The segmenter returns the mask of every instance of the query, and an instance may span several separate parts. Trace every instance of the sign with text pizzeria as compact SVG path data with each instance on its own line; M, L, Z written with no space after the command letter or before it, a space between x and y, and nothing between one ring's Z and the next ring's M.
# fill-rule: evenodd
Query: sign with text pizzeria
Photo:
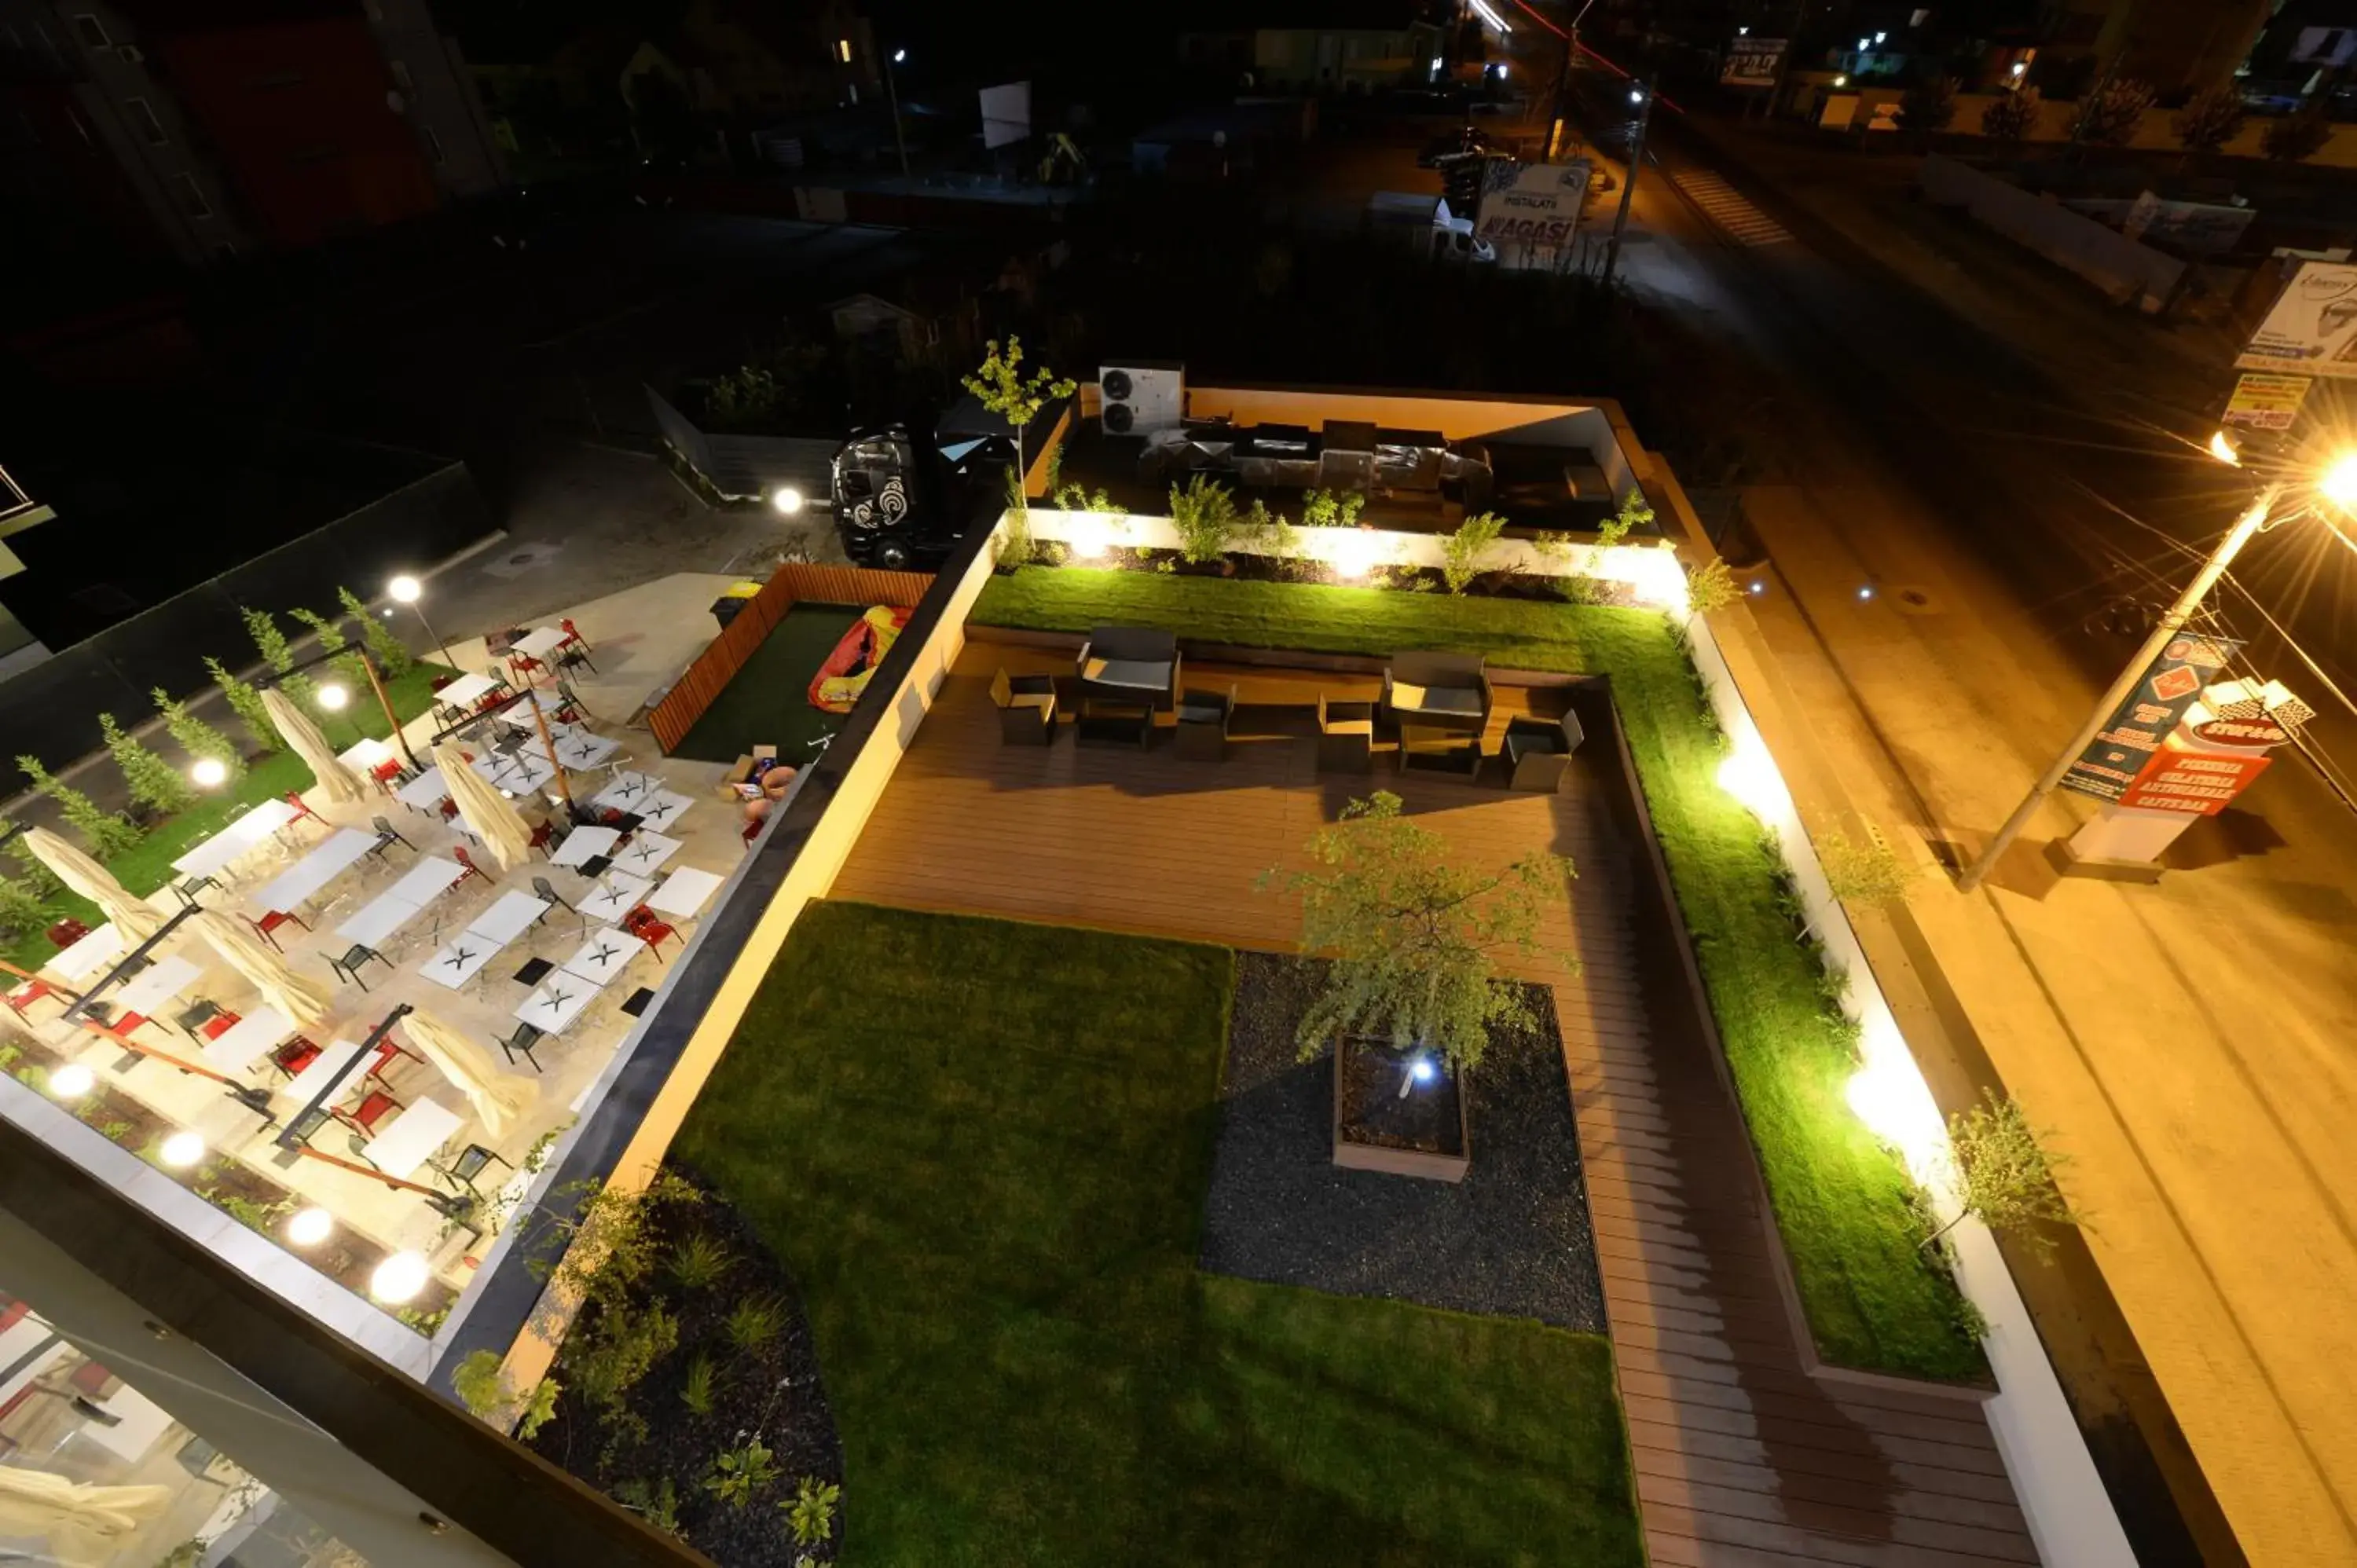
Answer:
M2064 774L2061 787L2108 801L2120 801L2143 773L2205 684L2223 670L2240 640L2189 634L2178 637L2166 645L2095 737Z
M2217 815L2274 760L2264 755L2238 756L2188 753L2170 748L2155 755L2118 800L2121 806L2135 810L2172 811L2193 815Z

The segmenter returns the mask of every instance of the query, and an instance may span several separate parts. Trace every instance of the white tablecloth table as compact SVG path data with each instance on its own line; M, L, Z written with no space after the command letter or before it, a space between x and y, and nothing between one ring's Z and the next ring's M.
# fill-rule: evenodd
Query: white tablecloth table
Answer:
M269 835L296 818L296 809L283 799L274 798L258 804L171 863L176 870L188 876L212 876L255 848Z
M683 866L673 871L645 902L652 910L681 917L694 917L726 879L721 875L700 868Z
M397 755L386 741L365 736L338 754L338 759L364 776L386 761L397 759Z
M464 1124L464 1117L431 1098L414 1101L399 1114L386 1130L371 1138L361 1150L361 1157L386 1175L398 1178L407 1178Z
M335 929L334 934L344 940L374 950L420 913L422 907L413 901L396 897L388 893L381 895L361 908Z
M126 950L126 943L111 922L102 924L48 959L41 967L70 982L84 980Z
M317 894L344 871L365 855L377 841L372 833L347 828L338 830L300 860L253 896L248 907L262 911L293 912Z
M614 856L615 864L634 873L644 874L660 866L684 845L681 842L654 832L641 830L634 835L631 843Z
M237 1075L262 1058L296 1031L289 1020L266 1004L242 1017L240 1021L204 1047L201 1054L204 1064L226 1075Z
M486 695L504 688L505 682L478 673L469 673L461 676L435 694L435 701L446 707L464 709L471 706Z
M593 933L560 967L562 972L602 987L623 971L642 948L643 943L621 931L611 928Z
M584 920L602 925L616 922L640 900L651 885L650 878L616 869L609 873L593 895L577 902L574 908Z
M361 1042L339 1039L328 1044L315 1058L277 1091L278 1095L298 1107L305 1106L359 1057L362 1049Z
M647 825L666 830L671 829L694 802L685 795L665 789L643 798L638 805L632 808Z
M513 1011L513 1016L548 1034L558 1034L570 1026L599 993L600 987L560 971L547 981Z
M501 945L512 940L533 925L552 906L545 900L531 893L521 891L505 892L468 925L466 934L482 937Z
M551 856L553 864L576 867L593 857L608 854L620 835L618 830L600 826L575 826Z
M450 793L438 766L431 766L395 792L395 798L404 804L423 812L434 812Z
M115 992L100 999L124 1009L153 1017L158 1009L174 1000L203 973L202 966L177 955L157 960Z
M560 628L539 627L510 645L510 652L537 659L544 659L566 639L567 634Z

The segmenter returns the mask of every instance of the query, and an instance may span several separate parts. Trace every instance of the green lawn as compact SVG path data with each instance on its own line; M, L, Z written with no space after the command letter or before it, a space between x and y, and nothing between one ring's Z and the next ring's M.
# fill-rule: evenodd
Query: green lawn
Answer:
M1685 921L1695 943L1804 1308L1823 1356L1848 1368L1945 1379L1978 1379L1986 1366L1951 1278L1918 1248L1923 1231L1903 1165L1849 1111L1842 1092L1857 1062L1850 1033L1822 996L1819 964L1797 940L1780 903L1774 853L1754 819L1715 784L1722 744L1673 627L1656 612L1125 572L1032 568L990 580L972 617L978 623L1071 632L1106 623L1161 625L1192 639L1256 647L1378 654L1411 649L1482 652L1497 666L1609 674Z
M1135 1564L1641 1564L1631 1473L1606 1341L1537 1326L1202 1276L1194 1268L1233 963L1226 949L824 902L804 913L674 1146L784 1257L802 1292L845 1453L846 1563L928 1568Z
M313 786L312 772L290 751L279 751L253 762L238 784L156 824L136 846L105 863L126 889L144 896L163 886L174 876L171 862L215 832L233 815L261 801ZM453 672L436 664L420 664L386 682L388 697L404 724L426 711L431 703L431 681L437 675ZM371 696L322 726L327 738L340 751L364 735L383 740L391 731ZM33 970L54 950L42 931L37 929L0 949L9 962ZM69 915L94 926L104 918L92 904L67 892L48 900L52 921ZM177 746L161 735L146 737L151 747L176 763L183 759ZM242 725L228 717L216 722L234 740L247 739ZM0 875L19 875L20 867L13 859L0 861Z
M794 604L670 755L729 764L759 744L776 746L780 758L797 767L808 765L818 754L810 742L838 730L847 715L826 713L808 701L808 683L862 612L860 608L815 604Z

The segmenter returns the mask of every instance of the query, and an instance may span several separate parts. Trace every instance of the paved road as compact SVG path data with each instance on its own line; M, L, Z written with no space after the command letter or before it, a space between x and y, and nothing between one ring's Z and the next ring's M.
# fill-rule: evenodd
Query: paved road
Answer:
M1659 119L1626 269L1640 291L1713 318L1777 374L1777 402L1760 415L1778 460L1745 499L1771 559L1754 607L1865 812L1950 854L1975 852L2089 706L2131 639L2089 634L2085 623L2117 595L2162 593L2190 569L2181 546L2222 531L2247 482L2154 432L2198 429L2182 343L2139 344L2114 323L2075 377L2053 372L2084 325L2054 316L2054 350L2029 353L1900 283L1851 240L1665 116ZM2357 971L2344 958L2356 918L2357 822L2319 770L2280 765L2237 811L2193 831L2159 889L2058 884L2034 848L2091 813L2075 797L2058 800L1984 893L1968 898L1935 879L1913 901L1997 1074L2074 1162L2061 1179L2095 1220L2089 1245L2244 1551L2256 1562L2357 1562L2348 1497L2357 1487L2357 1386L2349 1375L2344 1305L2357 1283L2357 1239L2347 1200L2357 1169L2344 1132L2357 1108ZM2338 660L2336 624L2339 542L2307 519L2262 542L2238 575L2324 660ZM2318 684L2260 634L2261 667L2314 693ZM2316 727L2333 755L2357 757L2347 714L2332 713ZM2138 1541L2147 1562L2188 1560L2181 1540Z

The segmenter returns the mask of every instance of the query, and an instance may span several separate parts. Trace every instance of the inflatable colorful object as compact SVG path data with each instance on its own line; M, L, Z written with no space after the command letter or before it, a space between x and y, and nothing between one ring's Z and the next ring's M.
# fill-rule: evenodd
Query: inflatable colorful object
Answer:
M813 678L807 693L812 705L829 713L848 714L909 617L909 609L878 606L866 610L840 640Z

